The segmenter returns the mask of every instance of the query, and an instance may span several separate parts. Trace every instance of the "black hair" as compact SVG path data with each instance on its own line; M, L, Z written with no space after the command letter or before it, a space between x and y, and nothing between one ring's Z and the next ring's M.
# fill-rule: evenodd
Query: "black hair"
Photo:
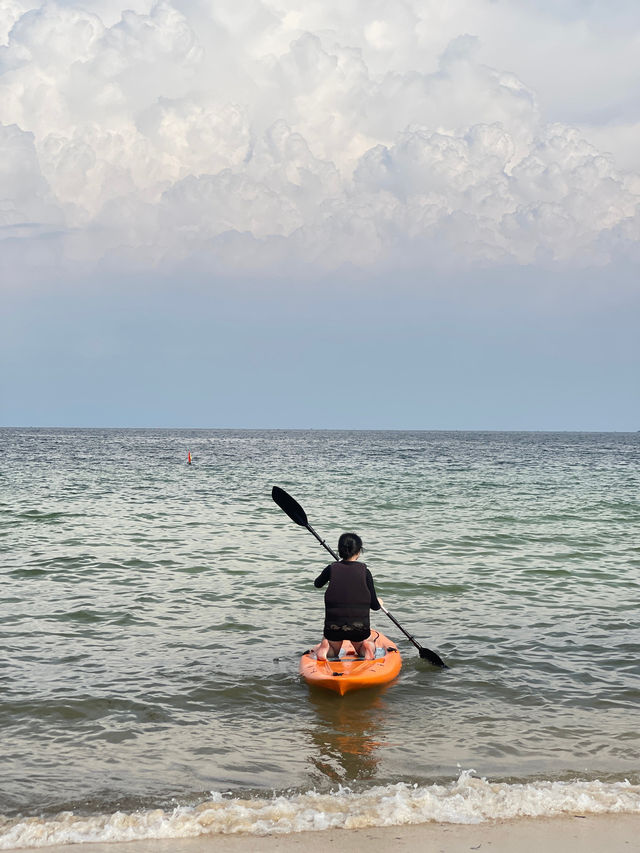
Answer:
M363 551L363 544L361 539L356 533L344 533L339 537L338 548L338 553L342 559L350 559L362 551Z

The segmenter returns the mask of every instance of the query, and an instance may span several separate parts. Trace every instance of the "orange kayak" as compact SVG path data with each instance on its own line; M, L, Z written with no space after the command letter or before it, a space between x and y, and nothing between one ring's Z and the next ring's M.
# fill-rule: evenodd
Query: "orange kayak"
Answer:
M395 644L382 634L373 630L370 638L375 640L376 656L372 661L356 657L355 651L350 641L344 641L339 659L330 659L326 661L318 661L314 654L306 653L302 655L300 662L300 674L309 685L329 689L342 695L352 690L381 685L390 682L399 674L402 664L401 656Z

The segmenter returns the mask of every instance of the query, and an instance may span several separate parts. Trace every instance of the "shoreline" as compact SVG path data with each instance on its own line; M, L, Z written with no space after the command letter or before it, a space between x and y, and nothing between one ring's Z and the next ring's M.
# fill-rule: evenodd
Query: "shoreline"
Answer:
M298 853L302 850L316 853L347 848L353 853L385 853L393 846L406 853L422 853L426 850L441 853L465 853L470 850L489 850L493 853L539 853L543 848L546 853L613 853L632 850L640 832L640 812L633 813L527 818L470 824L430 823L355 829L335 829L264 836L221 834L202 835L194 838L145 839L137 841L80 843L24 848L6 848L12 853L21 850L42 850L48 853L212 853Z

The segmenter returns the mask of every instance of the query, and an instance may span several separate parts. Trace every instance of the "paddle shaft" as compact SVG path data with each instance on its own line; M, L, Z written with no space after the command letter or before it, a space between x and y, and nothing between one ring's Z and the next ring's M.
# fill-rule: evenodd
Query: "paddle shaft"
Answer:
M339 557L314 529L309 523L304 509L285 491L276 486L272 491L272 497L281 509L297 524L308 529L320 543L332 556L334 560L339 561ZM448 668L439 656L434 652L420 645L412 635L408 633L389 611L381 604L382 610L419 651L420 657L428 660L434 665L444 668Z
M341 559L326 542L326 541L322 539L320 535L315 531L311 525L307 523L305 526L316 538L320 543L332 556L337 563Z
M423 648L408 631L406 631L403 627L389 611L381 603L381 609L411 642L420 652Z

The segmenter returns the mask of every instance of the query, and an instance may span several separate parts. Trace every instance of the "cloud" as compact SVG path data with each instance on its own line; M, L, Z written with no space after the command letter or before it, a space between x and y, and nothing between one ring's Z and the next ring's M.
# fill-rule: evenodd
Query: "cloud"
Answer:
M495 44L490 25L504 4L381 2L234 2L223 0L212 6L192 0L121 5L114 0L82 3L8 0L0 17L0 214L4 237L0 250L6 274L16 274L16 258L46 244L42 262L84 269L98 262L155 269L197 257L198 264L227 270L361 267L367 269L386 264L461 266L519 264L601 265L635 255L640 235L640 177L617 168L611 156L588 140L588 131L565 121L549 121L537 92L507 66L487 62L487 45ZM558 32L584 25L579 4L563 4L554 21ZM512 32L534 15L531 4L519 3L505 13L499 26ZM622 30L614 30L615 42L629 48ZM588 40L604 51L592 28ZM552 8L540 12L549 25Z
M0 227L17 226L25 224L46 222L62 224L62 216L48 185L40 172L34 134L22 131L16 124L7 126L0 125L0 150L3 154L0 158Z

